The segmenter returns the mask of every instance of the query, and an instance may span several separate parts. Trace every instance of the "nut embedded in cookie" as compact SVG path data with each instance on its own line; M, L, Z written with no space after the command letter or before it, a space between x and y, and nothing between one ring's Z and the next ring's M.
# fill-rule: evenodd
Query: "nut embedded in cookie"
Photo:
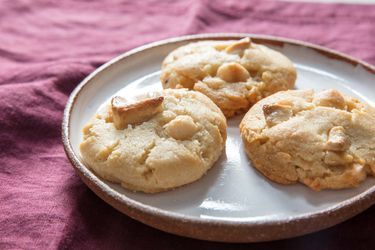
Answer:
M241 65L237 63L226 63L219 67L217 72L217 76L225 81L230 83L239 82L246 82L246 81L250 76L249 72Z
M135 124L144 122L148 120L156 114L162 111L162 105L164 98L162 96L151 98L144 99L133 102L130 102L126 99L117 95L116 97L112 98L111 103L111 111L114 124L117 129L122 129L126 128L130 124Z
M189 139L197 132L198 128L194 121L190 116L185 115L181 115L179 116L178 116L167 124L165 125L165 129L167 134L175 139L180 140L184 140Z
M265 116L266 122L268 126L273 126L289 119L293 114L291 107L292 106L286 105L284 105L276 103L274 104L268 105L264 105L262 108L264 116Z
M249 37L247 37L233 43L227 47L226 47L225 51L228 53L237 54L243 54L244 50L250 47L251 41Z

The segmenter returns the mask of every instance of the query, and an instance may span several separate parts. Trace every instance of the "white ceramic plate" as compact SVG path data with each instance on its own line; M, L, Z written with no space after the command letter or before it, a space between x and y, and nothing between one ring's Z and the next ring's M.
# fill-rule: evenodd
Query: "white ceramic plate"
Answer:
M101 67L84 80L73 92L66 106L63 125L63 139L66 152L74 167L88 186L107 202L116 208L134 218L159 229L185 236L209 240L239 242L263 241L291 237L315 231L334 225L356 214L370 206L375 202L374 188L375 178L368 178L359 188L336 191L327 191L315 192L300 184L286 186L271 182L253 168L244 151L238 127L242 117L236 117L228 121L228 137L226 145L226 151L212 169L203 178L196 182L172 191L152 195L132 192L121 187L98 178L80 162L79 144L82 140L82 128L103 102L119 91L125 95L130 95L140 89L162 89L159 80L161 63L165 56L174 49L188 42L205 39L236 39L246 36L252 37L255 42L262 43L283 53L293 61L298 71L296 89L312 88L318 90L333 88L374 105L375 95L375 82L374 67L344 55L305 43L278 38L240 34L210 34L184 37L162 41L141 47L121 55Z

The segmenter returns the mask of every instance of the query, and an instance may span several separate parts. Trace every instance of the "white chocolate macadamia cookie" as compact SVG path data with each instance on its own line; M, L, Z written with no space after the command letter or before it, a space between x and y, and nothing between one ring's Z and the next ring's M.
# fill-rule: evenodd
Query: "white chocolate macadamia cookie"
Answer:
M281 184L288 184L300 182L314 190L329 189L338 189L355 187L365 180L366 176L375 174L375 109L353 98L346 96L335 90L329 89L316 94L313 90L295 90L278 92L262 100L253 106L244 117L240 125L241 134L244 142L246 152L251 160L253 166L270 179Z
M220 109L207 97L198 92L184 89L175 90L171 89L143 96L133 100L116 96L96 114L83 129L83 141L80 145L81 156L90 168L99 176L109 181L118 183L131 190L152 193L168 190L193 182L200 178L210 169L220 156L224 148L226 139L226 120Z
M248 37L237 41L204 41L192 43L178 48L170 53L165 59L162 65L161 81L164 88L188 88L201 92L210 98L223 111L224 115L228 118L241 113L247 112L252 105L261 99L278 91L290 89L294 87L296 76L296 71L291 61L286 57L280 53L265 46L253 43Z

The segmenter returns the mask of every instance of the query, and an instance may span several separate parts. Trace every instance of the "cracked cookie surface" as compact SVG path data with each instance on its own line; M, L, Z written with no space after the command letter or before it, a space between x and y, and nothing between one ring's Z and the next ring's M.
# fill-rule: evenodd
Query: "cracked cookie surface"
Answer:
M208 98L199 92L183 89L175 90L171 89L159 92L163 98L160 111L152 113L142 122L127 125L123 129L123 122L117 130L113 121L110 103L97 113L83 129L83 141L80 145L81 156L91 169L99 176L112 182L118 183L131 190L153 193L170 189L190 183L202 177L215 163L224 149L226 137L226 119L218 107ZM144 108L138 108L139 112L145 110L149 113L149 105ZM141 106L132 104L128 107L136 107Z
M338 189L355 187L365 180L366 176L375 174L375 109L364 103L331 89L316 93L312 90L295 90L278 92L262 100L253 106L244 117L240 125L240 129L246 152L251 160L253 166L270 179L281 184L288 184L300 182L317 191L323 189Z
M285 90L293 88L296 78L296 71L291 61L286 57L280 53L265 46L253 43L248 37L237 41L204 41L192 43L178 48L170 53L163 62L162 67L162 73L160 78L164 88L187 88L196 90L206 95L217 104L227 118L247 111L255 103L261 99L278 91Z

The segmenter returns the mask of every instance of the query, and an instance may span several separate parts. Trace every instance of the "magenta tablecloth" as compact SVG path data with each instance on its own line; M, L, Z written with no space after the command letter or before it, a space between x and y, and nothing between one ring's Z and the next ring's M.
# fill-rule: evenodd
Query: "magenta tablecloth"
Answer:
M156 248L190 249L201 248L205 249L277 247L281 249L302 248L306 249L341 248L369 248L374 247L375 207L344 223L324 231L299 238L269 243L232 245L199 241L175 236L156 230L137 222L118 212L95 196L80 180L65 156L60 137L62 114L68 95L85 76L107 60L138 45L169 37L187 34L210 32L244 32L274 35L298 39L318 44L344 52L371 63L375 63L375 5L306 4L266 1L99 1L65 1L2 0L0 6L0 249L36 248L40 249L61 248L83 249L88 248L129 249Z

